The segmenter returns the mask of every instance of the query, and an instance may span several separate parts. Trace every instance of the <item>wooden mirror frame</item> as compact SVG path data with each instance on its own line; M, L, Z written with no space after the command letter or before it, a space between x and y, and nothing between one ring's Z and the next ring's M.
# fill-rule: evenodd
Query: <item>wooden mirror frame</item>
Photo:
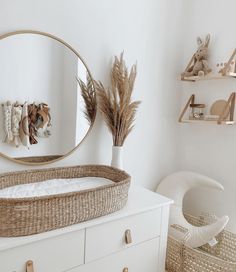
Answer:
M46 157L56 157L55 159L35 162L37 157L37 156L31 157L25 157L26 162L19 159L23 159L25 158L23 157L18 159L10 157L1 152L0 151L0 156L9 160L10 161L23 165L35 166L46 165L59 161L69 156L76 151L83 142L93 128L95 122L97 111L97 105L96 105L94 117L93 121L91 122L90 127L87 132L83 138L77 145L77 146L70 151L66 153L66 154L59 157L57 155L47 156L38 156L39 157L37 158ZM93 78L90 71L82 57L79 54L74 48L63 40L51 34L45 32L34 30L18 30L20 31L9 32L0 36L0 41L11 36L19 35L24 34L34 34L44 36L52 39L57 41L68 48L69 49L78 57L85 67L89 76L91 78L94 90L95 90L95 86ZM96 98L96 91L95 93L95 100ZM29 158L28 162L27 158Z

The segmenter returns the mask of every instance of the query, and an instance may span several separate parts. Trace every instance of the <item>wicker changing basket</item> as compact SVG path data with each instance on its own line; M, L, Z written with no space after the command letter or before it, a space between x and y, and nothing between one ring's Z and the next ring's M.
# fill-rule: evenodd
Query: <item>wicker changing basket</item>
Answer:
M166 268L168 272L236 272L236 235L228 231L225 230L216 237L218 244L212 247L207 244L203 246L198 249L194 249L187 246L182 242L176 240L169 236L168 238L167 255L166 264ZM206 217L200 216L199 218L188 215L186 215L187 220L191 223L196 226L202 226L207 224L211 222Z
M112 180L114 184L102 186L92 189L80 191L40 197L9 199L0 198L0 236L4 237L23 236L39 233L63 227L99 217L116 211L124 207L127 201L130 184L130 176L125 172L108 166L94 165L87 165L85 166L80 166L57 168L34 170L8 173L0 175L0 189L20 184L33 183L53 179L59 179L85 177L100 177Z

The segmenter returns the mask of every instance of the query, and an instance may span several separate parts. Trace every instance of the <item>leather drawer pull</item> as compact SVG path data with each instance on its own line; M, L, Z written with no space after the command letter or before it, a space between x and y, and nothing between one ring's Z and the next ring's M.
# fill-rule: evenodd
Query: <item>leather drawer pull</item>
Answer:
M126 244L131 244L132 243L132 239L131 232L129 229L125 231L125 240Z
M28 262L27 260L26 267L26 272L34 272L33 263L33 261L29 260Z
M123 269L123 272L128 272L128 268L127 267Z

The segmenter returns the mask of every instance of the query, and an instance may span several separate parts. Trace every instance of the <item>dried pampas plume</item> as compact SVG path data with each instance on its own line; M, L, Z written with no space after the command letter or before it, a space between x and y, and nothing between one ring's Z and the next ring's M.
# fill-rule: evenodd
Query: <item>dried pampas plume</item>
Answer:
M118 59L116 55L111 70L111 88L106 89L101 82L95 82L96 90L99 102L98 106L101 113L107 126L111 133L113 138L113 146L122 146L126 138L131 131L134 125L133 125L135 118L136 112L140 101L132 101L132 94L136 77L137 71L136 65L133 65L129 73L123 58L123 52Z
M81 90L81 94L83 98L85 106L84 114L90 125L93 123L95 117L96 111L96 99L95 92L94 88L93 81L90 75L87 72L87 83L85 83L80 79L76 77L76 79L79 85Z

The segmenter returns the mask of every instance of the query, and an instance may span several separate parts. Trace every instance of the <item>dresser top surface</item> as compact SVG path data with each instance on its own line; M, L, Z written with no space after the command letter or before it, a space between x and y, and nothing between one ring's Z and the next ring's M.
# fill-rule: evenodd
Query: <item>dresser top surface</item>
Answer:
M124 208L114 213L88 221L63 228L39 234L29 236L12 238L0 238L0 251L24 245L45 239L51 238L56 236L91 227L101 224L124 218L130 216L140 213L170 205L173 201L156 193L155 193L140 186L135 185L131 185L129 195L128 202Z

